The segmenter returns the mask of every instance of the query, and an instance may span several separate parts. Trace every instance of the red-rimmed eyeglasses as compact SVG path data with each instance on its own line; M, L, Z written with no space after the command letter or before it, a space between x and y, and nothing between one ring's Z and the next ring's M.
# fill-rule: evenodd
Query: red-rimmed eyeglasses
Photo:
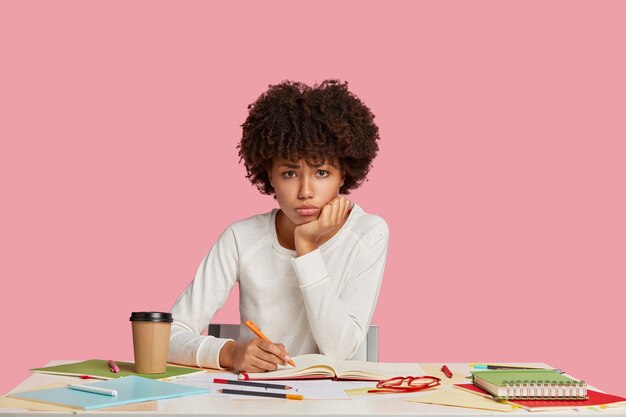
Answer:
M379 381L376 386L376 389L369 390L368 393L393 393L414 392L433 388L441 385L441 378L430 376L418 376L416 377L408 376L406 377L395 377L388 379Z

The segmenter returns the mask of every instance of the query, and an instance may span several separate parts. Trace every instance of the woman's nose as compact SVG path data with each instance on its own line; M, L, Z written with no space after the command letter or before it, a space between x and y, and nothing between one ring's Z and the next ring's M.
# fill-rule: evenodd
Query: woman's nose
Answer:
M311 181L308 177L304 176L300 181L299 188L298 198L303 199L309 198L313 197L313 191Z

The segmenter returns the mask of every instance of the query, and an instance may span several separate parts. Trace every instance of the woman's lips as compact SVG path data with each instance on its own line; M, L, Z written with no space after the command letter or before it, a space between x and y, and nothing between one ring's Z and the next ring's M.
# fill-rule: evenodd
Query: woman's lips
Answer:
M302 208L296 208L296 212L301 215L304 216L310 216L317 215L319 212L319 208L311 207L306 207Z

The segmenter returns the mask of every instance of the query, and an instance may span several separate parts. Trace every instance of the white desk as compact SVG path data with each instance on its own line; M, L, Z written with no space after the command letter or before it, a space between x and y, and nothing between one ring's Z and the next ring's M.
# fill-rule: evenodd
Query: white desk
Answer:
M326 417L333 416L355 417L360 416L456 416L460 417L485 416L547 416L574 417L612 415L626 416L626 408L616 408L600 410L581 409L576 411L540 412L532 413L522 409L510 412L487 411L407 402L397 398L386 398L383 394L370 399L334 400L309 400L299 401L275 399L230 398L208 397L204 395L195 395L186 397L142 403L144 410L138 412L136 404L131 410L115 409L104 409L97 411L70 411L64 412L34 411L0 408L0 416L71 416L77 414L81 416L114 416L119 417L144 415L145 416L227 416L231 417L286 416ZM51 384L75 382L77 378L34 373L10 392L22 391ZM428 375L442 376L443 385L440 389L452 389L446 377L438 371L442 364L421 364ZM469 364L446 363L455 374L469 374ZM544 364L531 364L535 366L547 366Z

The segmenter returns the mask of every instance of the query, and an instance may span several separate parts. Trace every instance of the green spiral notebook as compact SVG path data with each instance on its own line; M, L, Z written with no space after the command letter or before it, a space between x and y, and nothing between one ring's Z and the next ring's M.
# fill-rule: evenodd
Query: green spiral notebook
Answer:
M211 392L209 389L195 387L149 379L137 376L129 376L86 384L91 386L116 390L119 395L113 396L75 390L66 387L45 389L14 393L7 395L12 398L65 406L82 410L91 410L108 407L130 404L139 402L164 399Z
M552 370L533 369L531 370L498 370L476 371L472 373L473 383L498 398L502 399L541 400L555 399L582 400L587 399L587 386L585 382L576 380Z

